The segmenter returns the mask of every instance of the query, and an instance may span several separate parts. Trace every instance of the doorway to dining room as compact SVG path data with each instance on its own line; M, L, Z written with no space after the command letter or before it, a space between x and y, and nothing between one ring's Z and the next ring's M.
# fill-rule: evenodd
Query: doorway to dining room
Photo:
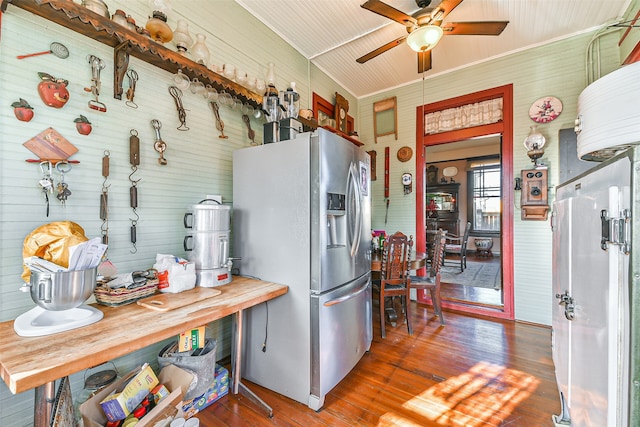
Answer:
M463 272L459 253L447 254L442 273L441 295L444 307L493 317L513 319L513 217L512 114L512 85L508 85L417 107L416 186L416 241L418 250L427 250L430 229L443 228L450 235L462 237L466 224L470 222L470 233L467 241L466 266ZM431 303L426 295L418 295L418 301Z
M442 298L446 301L455 301L462 304L502 308L503 304L500 240L501 216L501 135L491 135L483 137L425 147L427 176L431 173L440 177L426 181L427 216L426 221L427 245L429 249L430 237L441 227L450 237L448 243L458 245L445 254L445 262L441 268L442 282ZM469 228L467 239L463 242L467 223Z

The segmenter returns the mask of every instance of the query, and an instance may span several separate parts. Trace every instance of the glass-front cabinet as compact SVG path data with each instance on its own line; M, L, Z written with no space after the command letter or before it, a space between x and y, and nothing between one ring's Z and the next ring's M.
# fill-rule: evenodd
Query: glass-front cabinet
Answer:
M449 184L427 185L426 192L426 218L427 230L436 230L441 228L449 234L459 235L459 221L458 198L460 183L447 183Z

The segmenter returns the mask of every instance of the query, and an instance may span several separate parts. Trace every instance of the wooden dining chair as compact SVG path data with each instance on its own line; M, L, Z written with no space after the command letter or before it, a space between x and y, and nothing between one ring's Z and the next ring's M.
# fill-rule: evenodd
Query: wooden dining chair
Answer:
M462 273L466 267L467 249L468 240L471 226L471 222L467 222L463 236L457 236L452 234L446 235L445 254L454 254L460 256L460 266Z
M379 294L379 302L381 333L382 338L386 338L385 323L385 299L389 298L400 297L405 320L409 335L412 335L412 331L410 309L410 280L409 271L411 255L411 251L413 246L413 236L408 237L399 231L385 239L383 250L381 269L381 278L378 285L374 285L374 290Z
M435 314L439 317L441 325L445 325L441 303L440 291L441 277L440 269L442 265L444 254L446 239L446 231L439 229L435 236L433 244L434 248L429 271L429 277L411 276L410 289L425 290L429 291Z

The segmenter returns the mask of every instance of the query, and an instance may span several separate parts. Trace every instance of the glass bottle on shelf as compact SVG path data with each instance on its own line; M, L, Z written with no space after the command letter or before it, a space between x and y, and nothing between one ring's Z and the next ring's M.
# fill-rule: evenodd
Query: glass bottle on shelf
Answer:
M191 48L191 53L193 57L195 62L206 66L209 62L210 52L206 45L206 36L200 33L196 34L196 41Z
M276 77L275 76L275 64L271 62L270 61L267 65L267 69L266 84L274 87L276 86L275 81Z
M187 49L193 44L193 39L189 33L188 24L185 20L179 19L177 22L177 26L174 32L173 42L176 47L177 51L181 54L186 56Z

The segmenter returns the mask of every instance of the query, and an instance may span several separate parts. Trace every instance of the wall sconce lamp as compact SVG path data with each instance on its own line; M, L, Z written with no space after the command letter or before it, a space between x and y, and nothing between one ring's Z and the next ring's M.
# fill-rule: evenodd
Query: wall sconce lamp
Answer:
M527 154L531 159L534 165L533 169L521 171L520 186L521 184L521 220L546 220L548 215L549 208L548 201L547 167L538 162L544 153L545 137L537 130L537 126L531 126L531 132L524 141L524 145L527 150Z
M531 159L534 164L534 169L544 165L540 164L538 161L544 154L544 147L546 140L544 136L538 130L536 125L530 127L531 131L524 141L524 145L527 150L527 154Z

